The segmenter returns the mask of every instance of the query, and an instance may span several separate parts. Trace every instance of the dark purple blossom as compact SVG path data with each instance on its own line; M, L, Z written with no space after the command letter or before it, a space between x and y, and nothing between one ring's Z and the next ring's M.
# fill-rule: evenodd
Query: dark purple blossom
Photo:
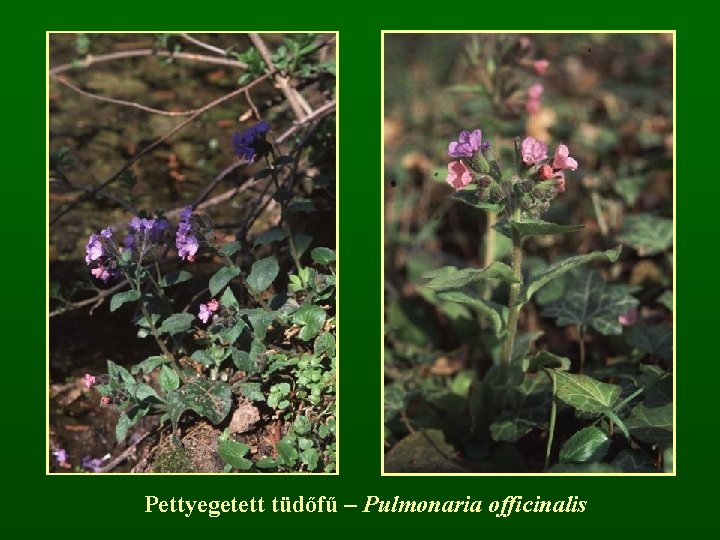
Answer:
M191 229L190 220L192 213L192 207L190 206L185 207L181 213L181 221L178 225L176 236L176 247L178 251L178 256L183 260L187 259L192 262L199 247L199 243L197 238L191 234Z
M236 132L233 136L233 145L235 153L240 157L250 161L256 156L268 155L270 147L265 138L270 128L269 123L263 120L243 132Z

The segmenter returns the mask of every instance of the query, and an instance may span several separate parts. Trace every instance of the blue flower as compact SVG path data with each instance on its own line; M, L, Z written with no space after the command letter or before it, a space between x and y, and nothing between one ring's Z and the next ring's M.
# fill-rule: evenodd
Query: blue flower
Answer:
M245 159L251 162L257 155L258 157L269 154L270 146L265 139L270 127L269 123L263 120L241 133L236 132L233 136L233 144L235 153L240 157Z

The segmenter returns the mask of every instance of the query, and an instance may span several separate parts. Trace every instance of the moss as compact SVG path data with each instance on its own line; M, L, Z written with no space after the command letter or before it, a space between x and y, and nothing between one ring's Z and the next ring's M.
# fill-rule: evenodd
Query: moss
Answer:
M153 467L154 472L162 473L197 472L197 469L185 450L181 448L169 448L159 451Z

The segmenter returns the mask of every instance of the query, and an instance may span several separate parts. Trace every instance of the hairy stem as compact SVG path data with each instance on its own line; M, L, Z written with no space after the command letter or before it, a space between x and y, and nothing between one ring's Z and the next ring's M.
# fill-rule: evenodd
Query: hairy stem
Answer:
M545 470L549 469L550 456L554 435L554 431L556 420L556 383L555 379L551 376L552 382L552 399L550 415L549 426L548 439L546 448L545 463Z
M513 260L512 265L513 273L517 281L510 286L509 304L508 305L509 310L507 330L507 334L503 344L500 369L500 378L503 382L506 380L509 367L511 361L519 316L522 306L518 301L521 286L522 270L522 250L521 239L519 233L513 229Z

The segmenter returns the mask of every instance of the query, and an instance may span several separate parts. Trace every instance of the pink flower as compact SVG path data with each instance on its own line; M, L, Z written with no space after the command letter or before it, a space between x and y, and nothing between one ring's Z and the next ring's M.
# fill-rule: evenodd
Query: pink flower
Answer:
M212 312L216 312L218 310L219 306L219 302L215 299L211 299L207 304L207 309Z
M557 148L554 155L552 165L554 169L567 169L576 170L578 166L578 162L573 158L569 156L569 150L567 146L561 143Z
M545 74L549 66L549 61L546 59L538 59L533 62L533 67L538 76L542 76Z
M85 386L89 389L90 388L95 384L96 380L96 378L92 375L88 373L87 372L84 376L84 382Z
M521 153L523 161L526 165L532 165L541 161L547 158L547 145L531 136L527 136L521 143Z
M636 307L632 307L626 312L620 315L618 318L619 323L623 326L631 326L637 322L638 316L638 311Z
M97 267L92 269L91 268L91 273L96 279L100 279L107 282L111 275L106 268L101 265Z
M544 86L539 83L535 83L529 87L527 91L527 95L530 99L534 99L539 100L544 91Z
M540 110L542 105L540 99L529 99L526 104L526 109L529 114L533 115L537 114Z
M551 178L554 176L554 172L550 166L548 165L543 165L539 170L539 180L546 180Z
M462 161L453 161L448 164L448 175L446 179L446 182L457 190L462 189L471 183L473 179L471 172Z
M103 406L107 406L110 402L110 398L107 396L103 396L100 401L100 404Z

